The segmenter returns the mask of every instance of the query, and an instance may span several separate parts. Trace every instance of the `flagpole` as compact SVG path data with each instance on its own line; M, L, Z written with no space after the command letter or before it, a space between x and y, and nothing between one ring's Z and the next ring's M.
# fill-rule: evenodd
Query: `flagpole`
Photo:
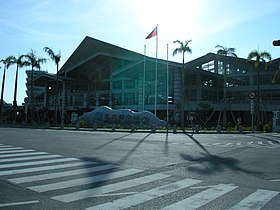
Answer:
M167 80L166 78L167 82L166 80L167 88L166 90L167 94L167 102L166 106L167 112L167 123L169 123L169 70L168 55L168 43L167 45L167 74L166 76Z
M146 45L144 45L144 61L143 76L143 100L142 98L143 102L143 112L145 109L145 80L146 74L145 76L146 72Z
M158 64L157 59L158 61L158 25L155 27L157 28L156 43L156 61L155 76L155 110L154 112L156 113L154 113L157 117L157 78Z

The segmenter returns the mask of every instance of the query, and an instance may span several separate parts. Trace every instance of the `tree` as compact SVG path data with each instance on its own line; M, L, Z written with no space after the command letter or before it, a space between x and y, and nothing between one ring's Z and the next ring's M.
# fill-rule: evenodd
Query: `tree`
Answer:
M272 57L270 53L266 51L259 52L258 50L252 50L248 55L248 61L252 61L254 58L254 67L256 71L257 69L257 94L256 99L257 97L256 109L257 125L257 129L260 130L260 102L261 98L260 89L260 65L261 63L265 64L265 69L267 69L267 65L266 60L267 60L270 62L272 59Z
M226 63L227 57L237 57L237 55L235 53L235 48L230 47L230 48L219 45L216 45L215 48L219 48L217 52L217 55L222 56L222 63L224 79L223 84L223 127L227 126L226 125L226 108L225 103L227 99L226 85L227 81L227 74ZM219 119L220 121L220 116Z
M185 74L184 69L185 65L184 56L185 58L185 53L192 53L192 49L188 46L189 44L192 40L189 40L184 42L179 40L176 40L172 43L178 43L179 45L180 46L173 51L173 56L177 55L179 53L183 53L183 58L182 62L183 66L182 73L182 90L181 109L181 126L183 130L185 126L184 112L185 98Z
M18 72L19 68L23 67L25 64L24 60L23 62L24 55L21 55L17 58L15 58L15 62L17 66L16 69L15 81L14 94L14 99L13 103L14 109L14 121L16 122L17 105L17 94L18 78Z
M5 58L0 61L4 64L4 69L2 83L1 97L0 104L0 116L2 113L3 105L4 101L3 97L4 97L5 79L6 75L6 69L7 71L9 67L15 63L15 57L13 56L9 56Z
M26 60L25 63L26 66L31 66L31 100L31 121L33 124L34 117L33 119L34 105L34 93L33 95L34 87L34 68L38 68L40 70L42 64L45 63L46 63L47 59L43 58L37 56L35 51L32 48L30 52L24 56Z
M52 61L54 61L56 65L56 86L55 103L55 123L57 123L57 113L58 97L58 77L59 63L61 58L61 54L60 50L56 55L54 52L51 48L47 47L43 47L44 51L48 54Z

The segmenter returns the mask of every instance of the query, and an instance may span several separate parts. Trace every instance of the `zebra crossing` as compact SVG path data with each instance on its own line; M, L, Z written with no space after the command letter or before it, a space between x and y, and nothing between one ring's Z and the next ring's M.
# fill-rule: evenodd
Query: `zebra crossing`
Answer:
M0 178L35 192L46 194L51 199L66 204L74 202L84 202L93 199L103 198L102 202L84 204L86 210L97 209L116 209L133 208L156 200L166 198L157 205L156 209L190 209L201 208L227 196L238 191L243 192L244 189L234 184L227 183L208 186L203 180L188 178L184 178L180 180L174 180L172 176L168 172L152 173L145 173L145 170L132 168L126 169L121 169L116 165L103 163L75 158L71 158L60 155L7 145L0 144ZM242 194L235 203L230 205L225 209L261 209L274 200L280 201L280 192L262 189L256 189ZM181 195L175 199L169 201L169 197L175 194Z
M280 140L275 140L273 141L251 141L247 142L245 141L239 142L233 141L235 142L227 142L229 143L221 142L201 142L200 144L207 147L245 147L264 148L272 149L279 148L280 148ZM180 144L192 146L197 144L193 142L185 142L177 143L179 142L175 142L170 144Z

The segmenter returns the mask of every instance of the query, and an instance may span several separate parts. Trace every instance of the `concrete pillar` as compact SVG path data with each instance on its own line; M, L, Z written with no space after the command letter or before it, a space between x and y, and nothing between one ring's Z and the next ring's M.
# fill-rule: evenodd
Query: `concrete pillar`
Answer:
M80 123L77 123L75 126L76 130L79 130L80 126Z
M199 133L199 126L197 125L195 125L195 133Z
M156 126L154 125L152 125L151 130L152 133L155 133L156 131Z
M221 126L222 125L218 125L217 128L217 133L221 133L221 129L222 131Z
M175 125L173 125L172 130L173 128L173 133L176 134L177 132L177 126Z
M93 125L93 131L96 131L97 129L97 124L95 122Z
M112 132L115 132L116 128L116 124L112 124L111 126L112 130Z
M135 132L135 125L133 124L131 124L131 131L132 133Z
M239 133L243 133L243 126L241 125L239 125L238 128Z

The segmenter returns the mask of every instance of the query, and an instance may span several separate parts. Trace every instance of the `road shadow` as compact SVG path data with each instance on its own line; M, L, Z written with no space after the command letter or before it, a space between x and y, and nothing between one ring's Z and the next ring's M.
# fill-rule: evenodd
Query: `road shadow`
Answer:
M86 189L88 189L98 187L103 185L110 180L111 175L116 171L119 170L119 166L116 164L108 162L106 162L100 159L92 157L83 157L82 160L86 162L92 162L92 164L84 166L84 170L85 168L87 171L85 175L82 176L85 177L89 177L90 181L89 183L84 185L83 187Z
M183 133L186 135L195 143L196 143L196 145L200 147L206 154L211 155L209 151L196 139L193 137L193 134Z
M222 157L217 155L213 155L196 139L192 135L185 133L187 136L201 148L203 152L202 153L201 152L199 157L191 156L193 155L184 154L180 154L180 155L183 159L189 161L197 163L188 167L188 170L191 171L202 174L207 175L220 172L229 169L233 171L237 171L246 173L251 174L256 174L258 175L263 174L262 172L254 171L243 168L237 165L241 162L237 159L232 157Z
M229 157L220 157L220 156L203 153L202 152L200 157L195 157L190 155L184 154L180 154L181 157L185 160L186 160L197 163L188 167L188 170L191 171L205 175L213 174L216 173L221 172L227 169L229 169L235 172L239 171L244 173L258 175L263 174L262 172L254 171L243 168L237 165L241 162L235 158Z
M112 140L103 144L99 146L94 148L95 150L98 149L99 149L106 146L107 145L111 144L113 142L128 136L132 135L132 133L128 133L130 134L127 134Z
M138 142L126 155L122 158L121 159L119 162L119 165L123 164L137 149L141 144L142 143L152 134L150 133L148 133L145 137Z

